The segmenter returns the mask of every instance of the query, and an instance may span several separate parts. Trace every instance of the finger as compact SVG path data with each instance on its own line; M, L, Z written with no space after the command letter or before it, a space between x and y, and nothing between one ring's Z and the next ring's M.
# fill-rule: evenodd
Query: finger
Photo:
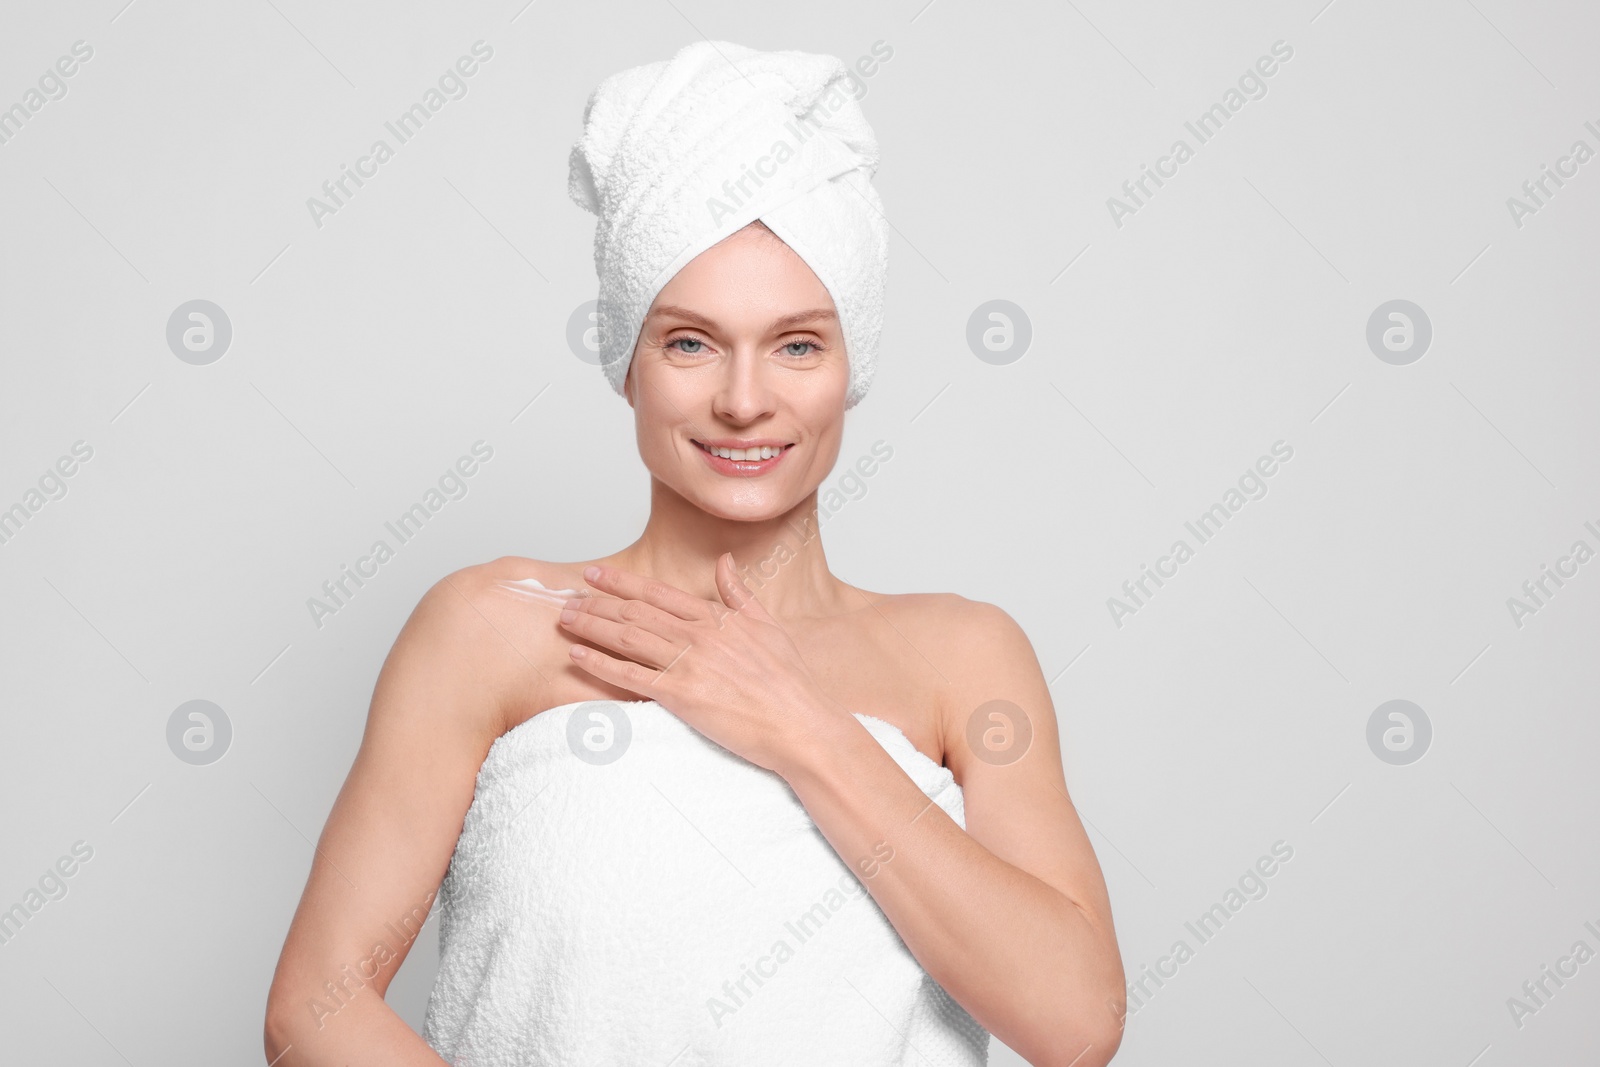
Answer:
M564 629L595 644L614 651L641 664L654 668L660 668L673 661L679 653L679 645L633 622L616 621L585 610L563 609L560 622Z
M749 589L741 582L731 553L725 553L718 558L716 566L716 585L725 605L734 611L746 613L753 618L766 621L770 618L764 608Z
M684 637L685 620L644 601L616 597L605 594L597 594L586 598L569 600L563 604L563 608L590 614L624 624L633 624L673 642L680 642Z
M596 588L622 598L643 601L686 621L700 621L709 615L708 602L663 581L618 568L603 566L591 566L584 570L585 581Z
M657 699L658 693L655 682L660 673L636 663L615 658L601 651L580 645L573 645L569 653L571 660L578 666L595 677L618 687L638 694L645 699Z

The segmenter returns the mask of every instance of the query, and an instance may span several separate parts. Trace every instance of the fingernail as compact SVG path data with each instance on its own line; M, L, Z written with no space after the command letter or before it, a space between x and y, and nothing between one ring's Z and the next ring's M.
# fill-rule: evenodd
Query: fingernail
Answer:
M584 569L583 574L586 580L592 581L600 575L601 569L597 566L592 565Z
M577 614L575 610L568 608L564 608L560 614L560 620L564 623L569 623L575 619Z

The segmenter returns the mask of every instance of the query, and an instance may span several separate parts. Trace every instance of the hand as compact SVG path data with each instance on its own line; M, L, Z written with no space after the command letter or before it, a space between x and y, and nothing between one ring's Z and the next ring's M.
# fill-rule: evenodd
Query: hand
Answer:
M715 577L722 603L701 599L659 580L613 567L586 568L586 582L609 595L567 600L560 621L567 630L618 655L575 644L569 650L575 664L599 679L657 702L711 740L751 762L781 774L797 760L817 724L831 715L849 714L821 690L788 634L738 581L731 553L717 560Z

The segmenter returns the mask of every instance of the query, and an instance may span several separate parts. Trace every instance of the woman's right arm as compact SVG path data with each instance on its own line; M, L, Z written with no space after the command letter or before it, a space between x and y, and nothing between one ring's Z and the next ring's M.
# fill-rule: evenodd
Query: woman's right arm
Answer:
M269 990L264 1035L267 1061L278 1067L340 1067L358 1065L438 1067L445 1062L384 1002L384 994L427 914L446 871L474 793L477 772L493 740L507 729L509 708L542 684L538 669L500 633L517 633L502 616L491 623L480 610L487 568L468 568L443 579L423 597L395 641L376 683L361 744L321 836Z

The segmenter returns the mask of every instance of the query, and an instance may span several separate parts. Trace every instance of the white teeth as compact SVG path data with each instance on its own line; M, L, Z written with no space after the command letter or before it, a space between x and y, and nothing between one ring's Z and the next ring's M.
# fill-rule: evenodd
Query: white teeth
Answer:
M711 453L720 457L736 461L765 460L778 455L783 449L779 447L769 446L759 446L746 449L733 449L717 447L706 448Z

